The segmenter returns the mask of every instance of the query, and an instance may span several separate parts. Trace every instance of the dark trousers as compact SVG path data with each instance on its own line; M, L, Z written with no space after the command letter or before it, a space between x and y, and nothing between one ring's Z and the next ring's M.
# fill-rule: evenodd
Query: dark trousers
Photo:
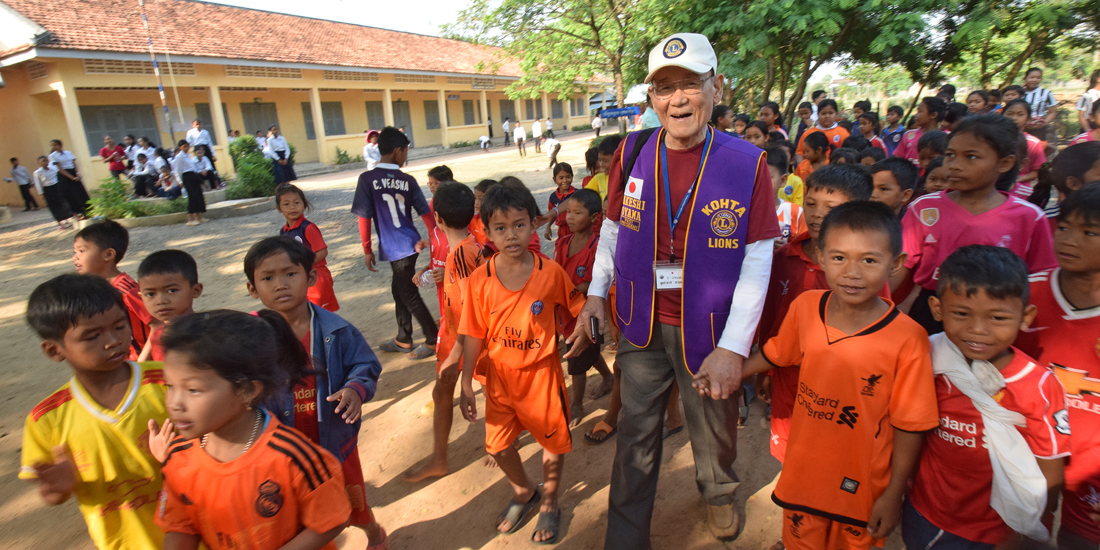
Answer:
M692 387L693 377L684 364L680 327L656 323L651 341L646 348L638 348L621 337L616 361L621 373L622 416L618 425L617 448L612 470L605 550L628 549L645 550L650 548L650 530L663 448L662 431L666 409L674 379L678 385L696 468L697 488L709 505L725 505L733 502L733 494L739 483L733 468L735 459L738 412L736 397L719 401L701 397Z
M30 209L37 209L38 207L37 203L31 192L32 184L27 184L23 185L19 185L19 188L22 199L24 200L25 208Z
M397 342L410 345L413 341L413 331L412 320L414 316L419 324L428 346L435 346L438 333L438 327L428 308L420 295L418 287L411 281L416 271L417 253L400 260L390 262L393 275L391 286L391 291L395 305L395 314L398 327Z
M521 156L526 156L526 140L521 138L516 140L517 148Z
M188 207L187 211L189 214L202 213L206 212L206 207L203 195L203 180L201 175L195 172L186 172L181 175L182 184L188 195Z
M144 175L136 175L131 178L134 184L134 194L139 197L143 197L150 194L148 187L153 179L152 176Z
M76 179L70 179L62 174L58 174L58 181L57 185L62 193L65 202L67 202L72 213L77 214L85 215L87 211L90 198L88 193L82 182ZM75 170L72 170L75 174Z
M493 131L493 127L491 123L488 126L488 135L491 140L494 136Z
M512 141L511 132L509 131L504 131L504 146L506 146L511 145Z
M994 545L969 540L941 529L924 517L906 500L903 505L901 524L901 532L906 548L917 550L994 550Z
M548 138L553 138L555 137L552 129L547 129L545 133Z
M595 128L596 137L598 137L600 136L601 128Z
M69 218L73 215L60 184L43 186L43 195L50 211L55 220L59 222Z
M541 144L542 138L540 137L535 137L534 140L534 144L535 152L537 153L541 153Z
M554 146L551 152L550 158L550 162L549 167L552 168L558 163L557 159L557 155L560 150L561 146L560 144Z

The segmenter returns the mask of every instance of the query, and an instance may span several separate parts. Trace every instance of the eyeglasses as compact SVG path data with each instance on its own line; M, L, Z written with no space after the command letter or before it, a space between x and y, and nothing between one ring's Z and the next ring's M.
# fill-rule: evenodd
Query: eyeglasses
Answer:
M676 81L669 81L651 85L650 90L657 99L665 100L671 97L675 93L677 89L682 90L685 95L697 95L701 93L703 89L704 84L715 76L711 75L704 78L693 78Z

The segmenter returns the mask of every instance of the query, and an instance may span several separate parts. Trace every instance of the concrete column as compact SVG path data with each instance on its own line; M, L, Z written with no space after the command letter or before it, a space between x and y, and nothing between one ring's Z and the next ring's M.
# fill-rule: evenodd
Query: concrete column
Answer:
M551 114L548 94L546 92L542 92L541 95L542 110L543 114L543 118L550 118Z
M318 161L322 163L327 163L324 123L319 92L319 88L315 87L310 89L310 103L314 129L315 133L315 139L318 155Z
M572 116L572 100L567 100L563 94L559 94L559 101L562 101L564 120L561 129L563 131L568 131L572 124L571 120Z
M85 129L80 112L74 88L70 83L58 82L50 85L59 93L62 105L63 114L69 133L68 138L65 142L65 148L73 152L75 157L79 173L85 185L90 191L99 186L99 178L94 171Z
M489 104L487 98L487 94L485 90L479 92L479 99L481 108L482 116L482 123L487 125L487 121L491 118L491 114L489 108Z
M213 131L217 137L218 144L213 147L215 152L214 156L221 161L218 166L219 175L223 177L234 176L234 167L229 155L228 134L228 127L223 110L219 86L209 86L208 91L208 96L213 124Z
M441 145L445 148L450 148L450 143L448 137L447 102L446 91L440 89L437 93L437 98L439 114L439 120L441 136Z
M394 118L391 92L389 88L383 89L383 100L384 122L385 126L394 126Z
M525 113L523 109L523 105L520 100L516 99L517 100L513 100L514 106L514 110L516 115L514 120L518 123L524 119Z

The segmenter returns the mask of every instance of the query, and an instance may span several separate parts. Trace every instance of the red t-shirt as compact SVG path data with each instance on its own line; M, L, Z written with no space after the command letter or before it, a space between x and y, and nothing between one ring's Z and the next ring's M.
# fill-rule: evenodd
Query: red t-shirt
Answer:
M317 224L311 222L305 229L305 237L307 242L303 243L310 247L313 252L318 252L327 248L327 245L324 240ZM283 231L289 231L298 228L306 219L303 217L297 220L293 226L289 224L284 225ZM315 261L314 267L323 267L327 265L327 260Z
M161 325L152 331L150 338L152 341L149 360L154 361L164 361L164 352L161 340L164 331L165 325Z
M748 215L747 243L752 243L781 236L776 217L772 187L766 161L762 155L757 168ZM679 205L697 176L705 142L686 150L667 150L672 199L671 204ZM617 223L620 219L624 194L622 177L624 140L614 155L609 175L607 218ZM669 243L673 236L664 207L668 200L665 196L663 185L657 185L659 213L658 217L656 261L669 261ZM680 327L681 303L681 292L657 292L657 317L660 323ZM687 218L683 218L676 226L674 248L677 258L683 258L685 241L688 228Z
M301 432L312 442L319 443L319 426L317 400L317 375L310 374L306 376L303 382L292 389L294 396L294 428ZM312 365L312 352L311 331L307 331L301 342L311 357Z
M926 437L909 497L914 507L927 519L941 529L972 541L997 545L1013 533L990 504L993 470L985 440L983 419L970 398L957 389L944 375L935 378L940 425ZM1017 349L1011 363L1000 371L1007 386L992 398L1007 409L1023 414L1027 426L1018 428L1036 458L1052 459L1069 455L1070 439L1064 389L1050 370L1036 363Z
M576 234L570 234L564 238L559 238L555 243L554 259L566 272L574 286L591 282L594 262L600 235L593 231L587 243L575 254L569 257L569 248ZM575 328L576 318L572 316L563 310L562 315L563 334L570 335Z
M559 244L562 239L572 233L567 224L565 211L558 206L578 190L571 186L568 191L564 194L556 190L550 194L548 202L548 210L559 207L557 216L555 222L558 228L557 241Z
M441 228L435 226L429 229L430 245L430 254L429 269L434 270L438 268L445 268L447 257L449 253L449 242L445 233ZM444 300L444 290L442 284L436 284L436 291L441 313L442 313Z
M113 154L114 157L109 164L109 170L118 171L122 171L126 169L125 163L126 157L124 148L120 145L117 145L113 150L105 146L99 152L102 158L105 159L111 158Z
M132 333L131 351L129 356L129 360L136 360L140 354L150 333L150 324L155 318L147 311L141 297L138 285L134 279L125 273L121 273L110 283L121 292L128 311Z

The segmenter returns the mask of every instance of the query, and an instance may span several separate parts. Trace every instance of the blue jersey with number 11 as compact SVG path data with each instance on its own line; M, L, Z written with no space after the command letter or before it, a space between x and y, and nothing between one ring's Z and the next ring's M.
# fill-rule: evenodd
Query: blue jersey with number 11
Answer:
M415 245L421 238L413 223L412 209L415 209L419 217L429 213L430 209L421 189L413 177L402 172L397 165L381 163L375 169L360 174L351 212L362 218L373 219L379 240L380 261L396 261L415 254Z

